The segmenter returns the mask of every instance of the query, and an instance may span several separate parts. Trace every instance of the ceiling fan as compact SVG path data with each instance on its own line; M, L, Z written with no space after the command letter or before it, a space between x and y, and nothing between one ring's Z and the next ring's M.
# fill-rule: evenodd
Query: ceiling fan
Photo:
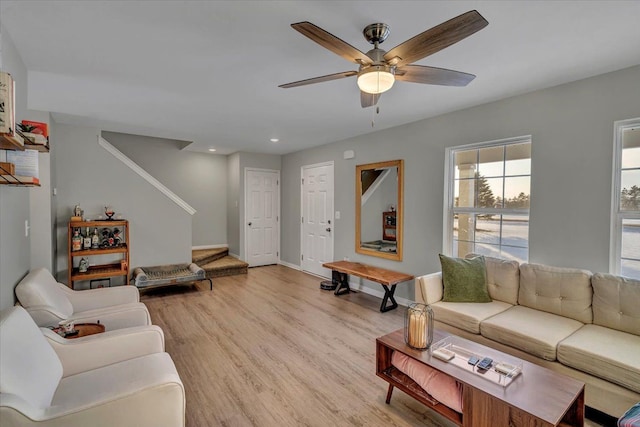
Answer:
M358 71L346 71L280 85L281 88L290 88L334 80L353 76L357 76L357 83L361 92L361 104L363 108L376 105L381 94L391 88L396 80L416 83L452 86L465 86L474 79L475 75L452 70L411 64L437 52L473 34L489 24L476 10L472 10L425 31L402 43L387 52L379 48L379 44L385 41L390 32L389 25L382 23L369 24L363 31L364 38L375 47L366 54L319 27L307 21L291 24L292 28L329 50L350 61L359 65Z

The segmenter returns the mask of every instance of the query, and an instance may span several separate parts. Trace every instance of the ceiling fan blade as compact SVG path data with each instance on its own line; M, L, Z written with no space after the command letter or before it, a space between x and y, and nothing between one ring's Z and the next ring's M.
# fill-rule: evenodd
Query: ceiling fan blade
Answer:
M406 64L412 63L425 57L435 53L466 38L488 25L488 21L483 17L476 10L472 10L449 20L443 23L421 33L393 48L384 55L384 59L391 65L395 65L400 66Z
M465 86L471 82L476 76L472 74L446 69L427 66L413 65L406 65L396 70L395 79L401 81L428 84L450 86Z
M362 108L365 108L376 105L381 95L382 94L372 94L361 91L360 92L361 104Z
M301 86L318 83L349 77L354 76L359 73L355 71L347 71L323 76L316 77L294 82L289 83L278 86L284 88L289 88Z
M319 27L309 22L308 21L291 24L292 28L329 50L350 61L359 64L372 64L373 62L367 55L344 41Z

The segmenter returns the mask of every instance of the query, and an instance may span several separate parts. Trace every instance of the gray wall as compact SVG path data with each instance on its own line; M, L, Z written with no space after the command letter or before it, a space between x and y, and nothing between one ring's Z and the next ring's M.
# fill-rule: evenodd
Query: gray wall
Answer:
M28 273L30 266L30 239L25 236L25 220L30 220L30 189L26 187L13 187L2 185L0 189L0 310L12 306L15 302L14 289L18 282ZM16 82L16 118L20 120L25 117L27 94L27 76L26 69L8 34L0 27L1 42L0 40L1 69L10 73Z
M240 188L240 153L235 153L227 156L227 172L228 176L227 181L227 239L229 247L229 253L239 257L240 253L240 232L239 228L240 220L239 212Z
M67 283L67 225L73 206L79 203L85 211L85 216L96 218L97 214L102 213L105 205L109 204L130 223L130 240L131 252L130 267L190 262L191 256L191 215L185 211L97 144L99 129L58 124L54 124L57 145L55 158L57 173L57 245L58 254L57 263L60 281Z
M640 65L631 68L499 101L312 149L282 156L282 260L299 266L300 240L300 166L331 160L335 163L335 183L347 183L335 185L335 209L341 212L341 219L335 221L335 259L349 258L416 275L439 271L438 255L442 247L443 199L445 148L459 145L532 134L532 168L529 261L559 266L583 268L593 271L608 271L613 139L613 121L640 116ZM355 165L398 158L405 159L404 236L404 261L396 262L356 254L354 248L354 186ZM398 288L397 296L413 299L413 285ZM349 148L356 151L355 159L343 160L342 153ZM378 285L368 284L378 290Z
M198 211L193 215L192 230L192 246L226 245L228 241L227 234L227 160L225 156L181 150L184 144L180 141L110 132L102 132L103 137L173 192Z

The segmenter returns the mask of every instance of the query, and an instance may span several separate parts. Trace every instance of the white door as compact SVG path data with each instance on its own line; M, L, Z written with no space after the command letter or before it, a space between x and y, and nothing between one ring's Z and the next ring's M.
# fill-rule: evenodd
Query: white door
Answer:
M247 169L245 176L245 221L246 260L251 267L278 263L279 252L279 171Z
M301 246L302 250L301 259L302 270L324 277L331 277L331 271L321 266L322 264L333 261L333 242L334 226L333 209L334 185L333 162L302 167L302 207Z

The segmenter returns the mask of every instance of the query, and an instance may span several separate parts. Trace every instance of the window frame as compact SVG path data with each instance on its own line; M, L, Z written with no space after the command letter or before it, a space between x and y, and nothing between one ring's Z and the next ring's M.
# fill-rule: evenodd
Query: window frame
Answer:
M622 163L623 135L624 131L631 129L640 128L640 117L614 122L614 140L612 176L611 214L610 219L610 240L609 271L611 274L620 275L622 268L622 222L626 219L640 219L640 211L624 211L620 208L621 204L622 178Z
M454 207L455 199L455 153L467 150L477 150L477 149L528 143L533 147L531 134L521 136L489 141L473 143L469 144L445 148L444 190L443 217L443 244L442 251L449 256L457 256L453 254L454 232L453 228L454 216L454 211L460 213L478 214L513 215L528 215L530 225L530 208L496 208ZM531 169L529 177L533 177L533 164L531 164ZM529 258L529 245L527 245L527 261ZM531 183L530 185L530 196L531 194Z

